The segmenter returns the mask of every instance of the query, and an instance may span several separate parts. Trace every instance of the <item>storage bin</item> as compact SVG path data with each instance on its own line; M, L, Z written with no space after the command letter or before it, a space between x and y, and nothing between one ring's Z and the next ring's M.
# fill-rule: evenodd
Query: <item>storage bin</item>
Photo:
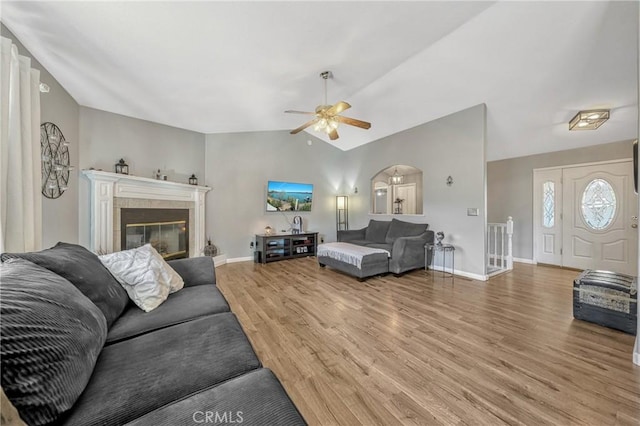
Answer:
M574 281L573 312L574 318L594 323L635 335L637 326L637 278L628 275L605 271L585 270Z

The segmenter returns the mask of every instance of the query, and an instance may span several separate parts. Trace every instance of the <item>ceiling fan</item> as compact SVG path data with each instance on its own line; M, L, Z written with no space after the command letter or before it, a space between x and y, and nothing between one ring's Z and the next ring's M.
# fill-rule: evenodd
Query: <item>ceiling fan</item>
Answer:
M324 104L319 105L315 108L315 112L310 112L291 110L284 111L290 113L310 115L314 115L316 117L306 123L290 132L292 134L296 134L308 127L313 126L315 131L323 131L328 134L330 140L335 140L339 138L337 130L339 123L343 123L365 129L371 128L371 123L339 115L352 106L346 102L341 101L333 105L327 105L327 80L332 77L331 71L324 71L319 76L324 79Z

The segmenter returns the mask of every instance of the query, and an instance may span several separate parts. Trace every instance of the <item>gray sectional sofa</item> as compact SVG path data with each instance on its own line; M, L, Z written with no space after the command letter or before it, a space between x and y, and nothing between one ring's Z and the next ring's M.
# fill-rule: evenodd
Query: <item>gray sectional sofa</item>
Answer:
M390 221L384 221L370 220L368 227L357 230L338 231L337 237L339 242L344 242L368 247L384 249L390 252L391 256L388 260L388 272L398 275L411 270L425 267L425 244L434 242L434 232L427 229L429 224L418 224L401 221L394 218ZM431 261L430 254L427 258L427 262Z
M94 254L79 246L60 243L55 247L40 252L2 255L2 280L0 284L0 349L3 391L28 425L183 425L206 424L279 425L304 425L305 421L274 374L262 366L242 328L216 284L215 268L210 257L170 261L170 265L182 276L186 285L153 311L146 313L129 301L122 288Z

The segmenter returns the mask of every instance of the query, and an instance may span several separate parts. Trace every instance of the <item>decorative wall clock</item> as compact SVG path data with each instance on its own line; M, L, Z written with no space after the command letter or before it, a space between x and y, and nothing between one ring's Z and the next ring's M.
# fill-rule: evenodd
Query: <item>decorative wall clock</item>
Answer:
M70 164L70 160L68 147L69 145L59 127L50 122L44 122L41 126L42 183L42 194L46 197L52 199L59 198L68 188L70 172L73 168Z

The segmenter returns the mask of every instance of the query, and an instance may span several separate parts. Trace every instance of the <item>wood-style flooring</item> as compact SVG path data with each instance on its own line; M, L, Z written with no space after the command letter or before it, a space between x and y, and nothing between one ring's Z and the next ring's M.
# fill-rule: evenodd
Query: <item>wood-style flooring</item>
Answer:
M310 425L482 424L587 425L640 424L640 368L632 364L633 336L572 318L572 282L578 272L556 268L518 264L512 272L481 282L459 277L453 279L418 270L399 278L390 275L361 282L328 268L319 268L314 257L260 265L247 262L224 265L217 269L218 285L242 324L264 366L272 369Z

